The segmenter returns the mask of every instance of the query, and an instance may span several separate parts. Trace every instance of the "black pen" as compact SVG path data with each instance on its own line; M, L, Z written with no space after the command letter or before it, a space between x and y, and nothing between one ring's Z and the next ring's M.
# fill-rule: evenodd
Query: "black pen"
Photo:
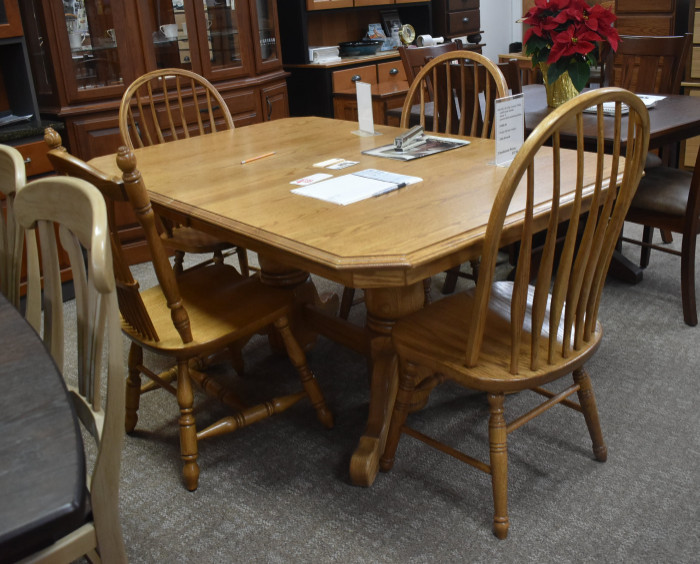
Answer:
M408 185L404 182L397 184L386 188L374 194L373 193L373 197L377 197L391 192L402 188Z

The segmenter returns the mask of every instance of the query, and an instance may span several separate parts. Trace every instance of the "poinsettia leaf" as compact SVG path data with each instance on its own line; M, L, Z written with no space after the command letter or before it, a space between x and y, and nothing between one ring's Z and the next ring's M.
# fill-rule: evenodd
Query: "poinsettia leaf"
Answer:
M586 62L578 61L571 64L568 69L571 80L576 90L580 92L587 84L590 76L590 68Z
M560 60L550 64L547 71L547 82L552 85L562 74L568 70L567 62L560 59Z

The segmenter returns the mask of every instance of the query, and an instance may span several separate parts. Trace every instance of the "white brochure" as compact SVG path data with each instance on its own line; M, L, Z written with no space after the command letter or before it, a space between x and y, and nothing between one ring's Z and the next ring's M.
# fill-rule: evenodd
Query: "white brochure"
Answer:
M495 100L495 138L496 144L495 165L500 166L505 166L513 160L524 141L524 94L515 95Z

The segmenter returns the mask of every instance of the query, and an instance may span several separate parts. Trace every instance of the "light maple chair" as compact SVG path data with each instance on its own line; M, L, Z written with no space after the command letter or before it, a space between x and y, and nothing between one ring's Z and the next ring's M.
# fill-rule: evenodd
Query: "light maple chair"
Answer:
M508 84L498 65L482 55L471 51L455 51L434 57L420 70L410 87L403 106L401 126L408 127L416 104L418 105L419 123L434 133L466 135L485 138L494 137L495 106L494 100L508 95ZM478 275L478 260L472 260L470 273L463 272L459 266L448 269L442 290L445 294L453 292L460 276L475 280Z
M189 269L175 277L156 227L156 218L132 151L122 146L117 157L117 164L123 172L123 184L119 189L98 185L108 200L128 201L144 231L159 285L141 291L123 258L117 234L112 232L113 253L123 332L132 342L129 354L126 402L126 431L132 432L136 427L141 394L161 386L175 396L180 410L180 445L185 485L190 490L197 489L199 472L198 460L198 440L231 432L284 411L304 398L309 398L319 420L329 429L333 421L316 380L307 363L305 355L289 327L289 317L296 301L292 291L263 284L259 276L239 277L238 283L231 283L237 274L233 266L217 263ZM209 357L228 347L236 352L253 334L269 331L277 333L299 375L303 387L300 391L251 406L247 405L230 389L224 387L203 371ZM193 409L193 380L206 392L233 409L235 413L197 431ZM175 362L173 368L157 373L144 364L144 349ZM141 375L148 377L152 382L141 387Z
M432 59L423 66L411 84L405 99L402 111L401 127L409 127L412 107L417 104L419 108L420 123L426 131L438 133L489 137L493 136L494 106L493 99L508 96L508 85L497 65L479 53L463 50L445 53ZM426 120L426 106L432 103L431 110ZM484 95L484 107L480 105L479 94Z
M130 148L149 146L176 140L235 128L233 119L224 99L215 87L203 77L186 69L168 68L146 73L134 81L127 89L122 98L119 111L119 126L123 143ZM161 219L164 226L162 233L165 245L174 251L176 272L181 272L185 253L213 253L215 261L223 260L223 251L233 248L233 245L198 230ZM246 250L240 247L235 247L241 271L246 276L250 275Z
M126 563L119 516L119 485L120 463L124 432L123 423L125 396L124 355L110 245L105 202L99 191L87 182L75 178L53 177L29 182L15 197L15 212L17 220L24 228L38 231L41 248L41 262L43 278L43 339L60 372L64 375L75 410L84 430L95 439L96 453L93 469L87 478L90 511L82 525L50 546L27 558L24 562L73 562L85 554L93 562ZM58 225L61 246L69 257L75 291L76 323L74 331L65 331L62 292L55 225ZM77 351L75 378L69 380L64 361L64 351ZM76 341L67 342L68 335L76 335Z
M27 232L15 221L14 202L17 193L26 183L26 174L23 156L15 147L0 144L0 192L5 198L4 214L0 208L0 290L16 308L20 309L20 287L23 253L26 254L27 276L27 295L28 299L25 311L25 317L36 330L39 326L40 312L37 296L40 290L39 266L35 235L33 231Z
M634 94L621 89L603 88L584 93L553 111L528 137L507 171L493 204L482 249L480 274L475 288L446 297L398 321L391 337L399 360L400 379L385 450L379 465L386 471L392 468L401 433L406 433L491 475L494 504L493 530L498 538L506 538L509 526L507 507L507 435L558 403L582 412L592 439L594 457L603 462L607 456L590 379L583 366L601 345L602 329L598 319L600 299L608 267L629 205L641 178L649 137L648 111ZM481 462L406 425L407 414L430 389L449 379L467 388L486 392L490 409L489 427L490 463ZM579 142L575 178L561 172L559 127L576 122ZM505 395L529 389L547 398L542 404L508 423L505 418ZM499 246L518 239L520 252L514 282L493 280ZM584 152L582 110L598 105L598 154ZM602 102L615 101L619 114L614 118L615 146L612 157L604 153ZM538 271L532 270L531 238L546 227L546 239ZM620 162L621 102L630 106L625 161ZM516 229L507 212L516 193L519 200L525 202L525 212L518 214L522 222ZM570 224L557 262L557 225L566 219ZM543 387L573 372L573 385L560 391ZM535 194L546 200L551 193L552 204L549 216L534 206ZM535 155L542 152L552 157L552 167L535 167ZM583 179L585 174L596 182L583 193ZM575 187L575 193L561 196L561 185ZM578 403L567 398L578 393Z
M700 152L698 154L693 172L662 166L647 169L640 183L627 215L626 222L644 225L642 241L623 236L622 240L642 247L640 264L643 268L648 266L652 249L680 256L681 268L681 292L684 322L691 326L697 325L697 314L695 290L695 253L697 236L700 229ZM667 231L680 234L682 238L680 252L673 248L653 244L653 228L657 228L662 232Z

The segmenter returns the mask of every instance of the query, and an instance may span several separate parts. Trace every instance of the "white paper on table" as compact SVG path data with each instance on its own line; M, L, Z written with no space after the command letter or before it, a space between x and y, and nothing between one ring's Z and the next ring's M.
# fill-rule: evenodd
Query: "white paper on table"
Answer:
M523 93L495 100L495 144L496 148L495 161L496 166L503 166L511 162L524 142L524 98Z
M358 81L356 84L356 92L358 113L359 129L361 132L374 135L374 128L372 104L371 84Z
M658 101L662 100L666 97L662 95L655 95L639 94L637 95L644 104L647 109L653 108ZM616 111L616 102L603 102L603 114L609 116L614 116ZM621 115L625 115L630 111L627 105L623 103L621 106ZM592 106L582 111L588 113L597 113L597 106Z
M322 200L328 202L340 205L348 205L368 198L385 194L422 181L420 177L409 176L372 169L367 169L354 173L341 176L299 188L291 189L293 193Z

